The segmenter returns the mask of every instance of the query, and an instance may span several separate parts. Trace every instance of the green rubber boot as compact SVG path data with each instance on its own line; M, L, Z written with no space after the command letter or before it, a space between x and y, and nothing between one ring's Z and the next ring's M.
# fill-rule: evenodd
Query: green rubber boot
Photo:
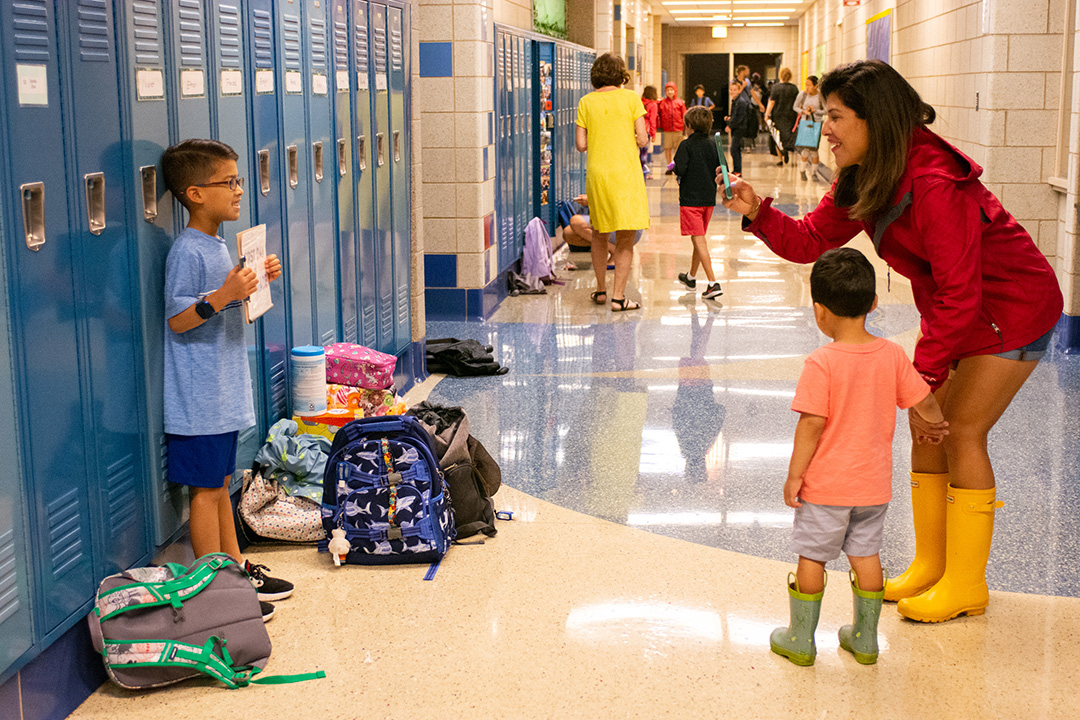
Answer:
M824 590L814 595L800 593L794 573L789 573L788 584L790 611L790 627L776 628L771 634L771 647L772 651L789 659L792 663L802 666L810 666L814 664L816 656L816 647L814 635L818 623Z
M877 628L885 591L868 592L860 589L854 572L849 570L849 574L853 593L853 624L842 626L838 632L840 646L845 650L852 653L858 662L865 665L876 664L878 655Z

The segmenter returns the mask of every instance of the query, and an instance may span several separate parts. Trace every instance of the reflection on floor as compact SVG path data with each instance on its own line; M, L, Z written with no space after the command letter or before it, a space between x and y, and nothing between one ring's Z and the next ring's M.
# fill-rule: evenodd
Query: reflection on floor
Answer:
M809 311L808 268L783 262L741 231L737 219L719 207L710 228L710 251L725 294L717 301L704 300L675 281L689 264L689 243L678 235L677 187L660 174L649 189L655 225L638 247L629 295L645 305L641 312L615 314L588 301L594 282L586 254L546 295L509 298L489 323L429 323L429 337L473 337L492 345L511 373L501 377L431 379L410 398L465 406L473 431L502 464L504 487L495 500L514 515L486 545L453 548L432 583L422 581L426 567L340 568L309 549L268 548L252 555L298 585L269 627L275 646L268 674L326 669L325 681L230 692L196 682L138 697L103 687L73 717L206 718L245 712L286 718L506 718L811 717L1072 717L1075 712L1080 603L1071 570L1080 564L1077 439L1080 362L1058 354L1042 363L990 439L1005 508L999 511L990 574L993 601L986 615L933 626L906 622L887 605L881 623L882 656L877 666L864 668L837 647L836 629L851 617L844 562L834 563L817 636L819 653L815 668L798 668L769 652L768 632L788 618L784 579L794 560L786 546L792 518L781 497L795 419L789 407L804 356L823 342ZM878 265L880 308L869 321L873 330L911 349L918 322L907 284L879 262L865 238L855 243ZM799 181L795 169L773 167L762 153L749 153L744 161L749 180L793 214L809 210L826 187ZM896 496L889 515L883 559L898 572L912 555L905 434L898 431L894 450Z

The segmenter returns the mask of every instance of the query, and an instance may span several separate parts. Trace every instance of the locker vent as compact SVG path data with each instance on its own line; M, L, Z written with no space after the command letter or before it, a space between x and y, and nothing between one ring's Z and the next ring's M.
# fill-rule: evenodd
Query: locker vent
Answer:
M301 70L301 24L298 16L294 14L283 14L284 47L285 67L290 70Z
M79 501L76 489L72 489L47 505L47 512L50 548L53 576L58 578L77 564L83 558Z
M376 308L372 305L362 307L363 317L363 336L361 344L372 348L377 347L377 341Z
M406 282L397 287L397 319L396 323L399 327L408 328L410 324L410 301L409 295L410 287Z
M12 3L12 17L15 52L15 60L22 61L47 62L51 60L51 19L47 0L23 0L25 1Z
M19 610L18 576L16 572L14 534L12 529L0 535L0 625Z
M203 63L203 40L204 18L201 4L201 0L178 0L178 9L181 64L187 66L202 67Z
M357 321L355 317L350 317L344 320L344 336L343 341L356 343L359 339L357 336Z
M284 362L281 362L276 365L271 367L270 374L271 398L271 417L285 417L287 387L286 366Z
M311 35L311 59L313 68L317 70L325 70L327 63L327 33L326 22L323 17L311 17L310 21Z
M320 342L324 345L330 345L334 344L335 340L335 330L328 330L322 337Z
M403 51L401 21L400 13L395 12L391 17L391 29L390 33L391 41L391 59L392 69L396 71L401 71L403 64Z
M163 432L160 439L159 456L159 464L160 476L163 482L163 487L168 485L164 482L168 480L168 459L167 442L165 434ZM168 497L168 492L165 492L163 496Z
M334 21L334 62L336 70L348 70L348 30L346 21Z
M217 3L219 33L219 56L221 66L227 68L242 68L242 45L240 25L239 8L236 4Z
M139 510L135 477L133 456L129 455L107 467L106 483L108 498L108 513L110 534L114 538L119 536L138 519Z
M387 51L386 32L384 24L380 23L375 25L375 70L377 74L385 74L387 67Z
M252 14L254 30L254 37L253 42L256 68L273 68L273 43L272 22L270 13L266 11L253 10Z
M240 432L238 438L238 447L246 447L248 442L255 436L257 429L255 425Z
M109 15L106 0L80 0L78 14L80 58L84 61L91 62L108 62L111 58L111 37Z
M366 12L362 10L356 14L356 19L354 28L356 60L358 73L366 75L369 70L369 45L367 19Z
M157 3L140 0L135 0L131 5L135 60L136 64L140 66L161 66L161 31Z
M381 330L388 339L392 341L393 333L394 310L393 306L394 302L394 293L392 289L379 299L379 304L380 318L382 319ZM381 343L382 348L387 347L392 344L391 342Z

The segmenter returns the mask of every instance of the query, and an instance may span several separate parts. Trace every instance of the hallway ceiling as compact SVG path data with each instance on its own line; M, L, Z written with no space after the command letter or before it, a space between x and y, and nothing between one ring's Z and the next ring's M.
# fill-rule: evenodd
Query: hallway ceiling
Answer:
M811 0L661 0L659 5L654 4L653 11L662 23L677 26L693 26L766 27L778 25L794 26L809 7Z

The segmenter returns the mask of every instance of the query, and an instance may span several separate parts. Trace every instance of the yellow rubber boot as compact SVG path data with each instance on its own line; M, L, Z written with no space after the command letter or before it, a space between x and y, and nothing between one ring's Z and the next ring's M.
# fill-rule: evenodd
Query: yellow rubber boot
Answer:
M982 615L989 603L985 574L992 538L995 509L1004 504L995 500L996 489L976 490L954 488L950 484L947 496L946 523L946 570L940 581L921 595L900 600L898 610L904 617L923 622L944 622L962 614Z
M915 557L907 570L898 576L887 581L883 600L893 602L920 594L935 584L942 576L945 570L945 554L946 494L949 477L947 473L936 474L911 472L911 493L916 545Z

